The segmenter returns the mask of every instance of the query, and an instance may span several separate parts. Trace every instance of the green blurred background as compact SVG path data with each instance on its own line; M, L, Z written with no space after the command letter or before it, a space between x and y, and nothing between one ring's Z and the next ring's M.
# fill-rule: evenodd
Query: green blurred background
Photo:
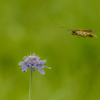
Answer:
M18 62L23 61L23 57L31 54L35 53L41 57L41 60L47 59L46 66L53 68L50 70L45 68L44 70L46 74L42 75L36 70L33 74L33 78L32 89L33 91L32 96L32 100L100 100L100 60L99 62L100 56L100 38L99 40L100 34L100 0L0 0L0 100L27 100L28 96L29 89L30 69L26 72L22 73L22 71L18 69L22 66L18 66ZM72 29L94 29L93 33L97 35L98 38L80 38L80 39L76 36L71 35L71 32L61 28L63 26Z

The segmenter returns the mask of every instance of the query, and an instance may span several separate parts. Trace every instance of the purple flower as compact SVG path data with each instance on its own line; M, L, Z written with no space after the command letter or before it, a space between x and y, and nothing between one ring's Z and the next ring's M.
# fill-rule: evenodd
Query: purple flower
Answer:
M44 67L51 69L50 67L44 66L44 65L46 62L46 60L40 60L40 58L38 55L37 57L35 53L32 54L34 55L26 56L22 59L24 59L24 61L18 63L18 65L23 66L19 69L22 69L22 72L24 72L28 70L29 67L34 73L35 70L35 66L41 74L45 74L44 70L40 69L42 68L46 68Z

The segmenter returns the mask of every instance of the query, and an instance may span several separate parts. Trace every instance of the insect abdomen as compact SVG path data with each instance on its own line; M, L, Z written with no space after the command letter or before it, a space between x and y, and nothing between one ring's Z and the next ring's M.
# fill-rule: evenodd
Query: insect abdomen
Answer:
M91 34L88 35L88 37L96 37L97 39L97 36L96 35L91 33Z

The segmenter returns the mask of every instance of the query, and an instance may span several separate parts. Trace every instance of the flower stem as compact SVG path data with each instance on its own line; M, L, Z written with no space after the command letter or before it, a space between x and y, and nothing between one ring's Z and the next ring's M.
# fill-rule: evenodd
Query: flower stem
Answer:
M32 71L31 69L30 76L30 80L29 91L29 95L28 100L31 100L31 95L32 89L31 91L32 87Z

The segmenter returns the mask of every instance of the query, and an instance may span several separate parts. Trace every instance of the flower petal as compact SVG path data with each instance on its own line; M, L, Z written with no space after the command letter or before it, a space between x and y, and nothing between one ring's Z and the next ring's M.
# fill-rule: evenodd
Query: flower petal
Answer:
M46 60L39 60L38 64L45 64L46 62Z
M41 74L45 74L44 70L43 70L39 68L37 68L38 70Z
M34 73L35 69L36 68L29 67Z
M21 62L20 62L17 64L22 66L25 65L25 62L23 61Z
M45 68L51 69L51 67L49 67L42 65L38 65L38 67Z
M43 66L46 68L51 69L51 67Z
M22 68L22 72L23 72L27 71L28 67L27 65L24 65L20 68Z
M46 67L42 64L40 64L35 67L38 67L44 68Z

